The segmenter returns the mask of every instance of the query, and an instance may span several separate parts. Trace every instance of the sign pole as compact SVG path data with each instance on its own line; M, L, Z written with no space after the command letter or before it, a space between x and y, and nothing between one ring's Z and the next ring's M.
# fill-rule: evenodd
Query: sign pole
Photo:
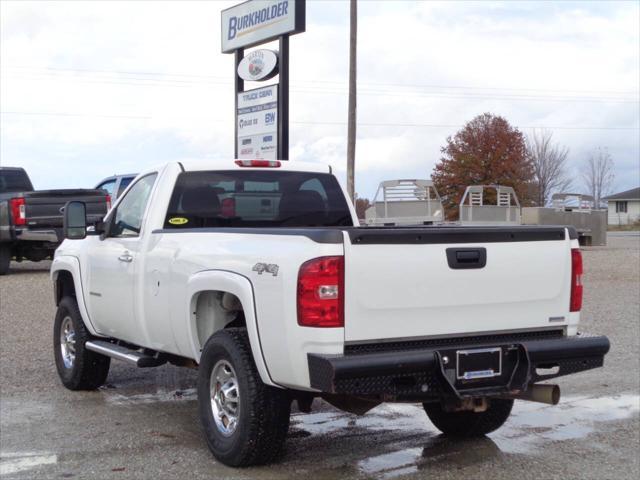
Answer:
M238 108L238 94L244 91L244 81L237 73L238 66L242 59L244 55L244 49L240 48L235 51L234 60L234 100L235 108L234 112L237 112ZM235 120L234 133L234 158L237 159L238 157L238 122L237 117L238 116L234 115Z
M277 158L281 160L289 160L289 35L284 35L279 37L279 72L278 95L278 131Z

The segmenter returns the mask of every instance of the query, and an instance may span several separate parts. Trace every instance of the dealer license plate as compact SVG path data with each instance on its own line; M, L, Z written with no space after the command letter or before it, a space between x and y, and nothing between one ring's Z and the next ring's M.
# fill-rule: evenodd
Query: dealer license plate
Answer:
M456 352L457 360L457 380L466 380L495 377L501 375L502 363L502 349L498 347L487 348L466 350L459 350Z

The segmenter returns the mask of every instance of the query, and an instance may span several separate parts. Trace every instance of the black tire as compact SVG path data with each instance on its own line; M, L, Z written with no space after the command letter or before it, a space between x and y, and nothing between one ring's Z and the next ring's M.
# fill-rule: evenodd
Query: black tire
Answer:
M0 275L6 275L9 271L10 264L11 258L11 248L7 245L0 245Z
M198 405L200 419L209 448L217 459L228 466L241 467L270 463L276 460L283 454L286 437L289 428L291 399L286 391L265 385L261 380L253 359L247 334L245 328L230 328L218 332L211 336L204 346L198 370ZM239 407L236 428L225 435L216 424L212 406L211 377L215 367L226 363L231 365L235 375Z
M110 358L91 351L85 348L85 343L92 338L84 324L75 298L66 295L60 302L56 314L53 331L54 353L56 367L60 378L64 386L71 390L94 390L105 383L109 371L110 363ZM65 364L62 351L61 332L63 328L68 323L73 327L75 344L75 357L71 363Z
M442 432L447 435L454 437L473 437L482 436L494 431L501 427L507 420L511 412L514 400L508 399L490 399L488 409L483 412L464 411L454 412L448 412L444 410L439 402L423 404L426 413L433 424Z

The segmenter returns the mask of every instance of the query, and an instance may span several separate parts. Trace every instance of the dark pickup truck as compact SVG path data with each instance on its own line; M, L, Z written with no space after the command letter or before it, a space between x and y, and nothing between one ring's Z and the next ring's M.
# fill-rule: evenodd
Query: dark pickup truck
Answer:
M88 219L93 222L100 220L105 216L110 205L109 195L102 189L80 189L46 190L35 191L25 169L12 167L0 167L0 276L9 272L9 264L12 259L19 262L24 259L32 261L41 261L52 256L55 250L62 240L63 213L66 203L70 201L81 201L87 204Z

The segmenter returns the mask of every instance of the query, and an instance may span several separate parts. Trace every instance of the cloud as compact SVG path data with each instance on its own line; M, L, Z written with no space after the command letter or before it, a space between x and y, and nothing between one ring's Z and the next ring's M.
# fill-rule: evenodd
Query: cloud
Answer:
M619 190L640 184L640 164L638 86L640 82L638 4L634 2L564 2L359 2L358 97L357 189L361 195L372 196L379 181L395 177L428 178L447 136L478 114L488 111L505 116L511 123L529 132L529 127L546 127L555 131L554 138L570 148L570 167L576 172L592 148L609 147L618 169ZM2 6L0 163L26 166L39 187L94 185L97 176L142 169L154 163L183 158L231 158L233 151L233 57L220 53L219 10L238 2L148 2L4 2ZM307 2L307 32L291 38L291 158L333 164L343 181L345 171L348 58L348 2Z

